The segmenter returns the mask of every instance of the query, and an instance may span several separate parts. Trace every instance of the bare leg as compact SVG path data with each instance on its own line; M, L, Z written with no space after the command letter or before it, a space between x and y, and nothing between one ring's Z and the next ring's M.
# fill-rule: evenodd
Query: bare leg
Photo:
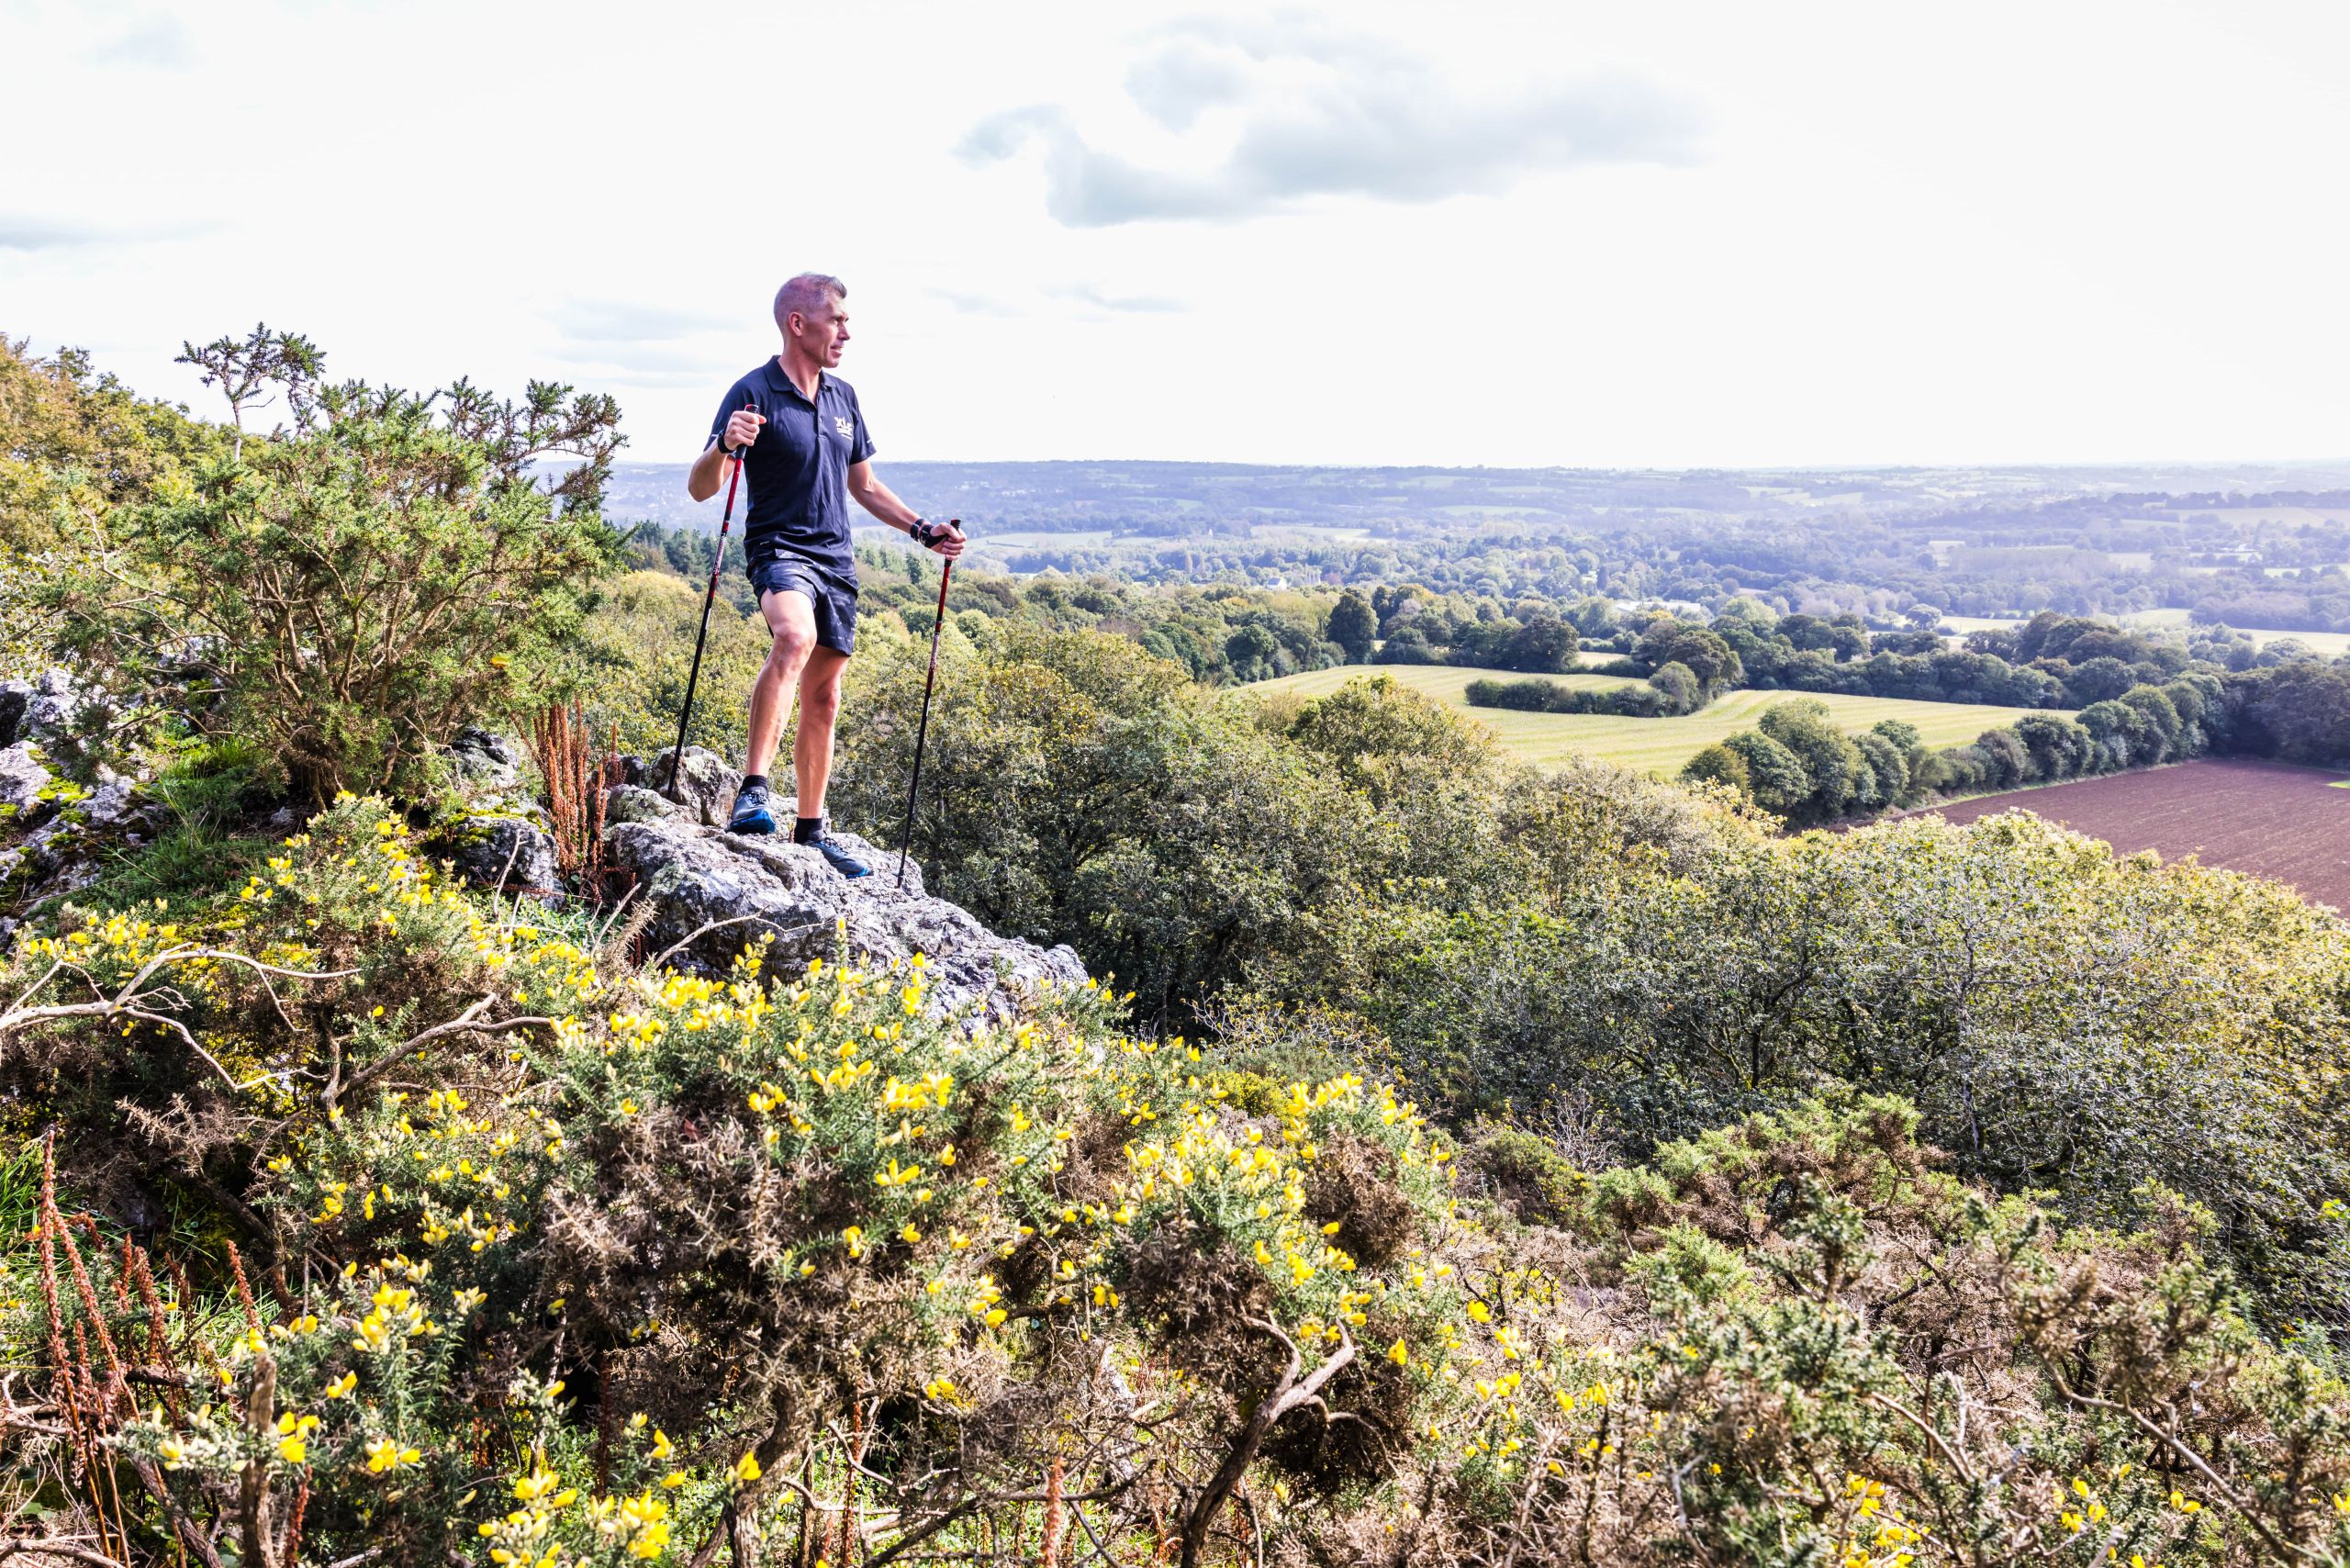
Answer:
M805 819L822 816L834 750L834 727L840 703L840 688L850 656L819 644L808 654L800 681L799 718L794 750L798 791L798 814Z
M812 606L807 596L795 590L763 592L759 607L774 638L770 652L754 685L750 700L747 774L767 775L779 741L789 698L817 647ZM827 754L829 759L830 715L826 720Z

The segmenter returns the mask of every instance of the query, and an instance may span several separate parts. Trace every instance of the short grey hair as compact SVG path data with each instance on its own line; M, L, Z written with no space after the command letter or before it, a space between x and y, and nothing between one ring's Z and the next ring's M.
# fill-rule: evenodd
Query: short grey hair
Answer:
M779 289L774 301L774 317L779 330L788 330L788 318L794 311L811 317L819 306L830 299L845 298L846 287L837 277L815 273L803 273L789 279Z

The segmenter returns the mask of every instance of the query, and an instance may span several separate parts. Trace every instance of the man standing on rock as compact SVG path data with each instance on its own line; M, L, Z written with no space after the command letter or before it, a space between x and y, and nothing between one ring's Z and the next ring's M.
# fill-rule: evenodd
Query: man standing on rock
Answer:
M843 877L861 878L870 871L826 833L822 809L832 758L842 678L854 648L857 586L847 499L943 556L959 556L966 538L954 525L929 523L891 493L871 471L872 443L853 387L832 374L849 338L844 285L832 276L804 273L783 285L773 305L782 352L731 386L713 420L710 443L690 470L687 488L696 501L706 500L718 491L726 457L741 450L749 493L744 529L748 574L774 643L750 694L747 766L728 824L733 833L768 834L776 830L767 770L778 743L789 691L798 685L799 720L794 749L798 810L792 841L815 846Z

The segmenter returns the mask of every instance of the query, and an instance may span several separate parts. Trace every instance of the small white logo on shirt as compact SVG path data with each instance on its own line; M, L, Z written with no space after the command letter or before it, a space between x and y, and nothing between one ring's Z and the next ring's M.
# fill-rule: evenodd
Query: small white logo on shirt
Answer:
M834 423L837 432L844 437L850 437L853 433L853 427L850 420L844 417L836 416Z

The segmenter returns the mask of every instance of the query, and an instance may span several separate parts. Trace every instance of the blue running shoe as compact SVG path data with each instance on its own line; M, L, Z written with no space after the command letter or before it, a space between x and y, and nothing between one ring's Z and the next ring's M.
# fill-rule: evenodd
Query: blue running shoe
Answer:
M730 817L728 832L748 834L772 834L777 829L777 823L771 810L771 793L767 785L760 783L744 787L738 793Z
M870 875L870 868L854 857L826 831L820 830L814 838L805 841L808 846L818 850L835 871L848 880Z

